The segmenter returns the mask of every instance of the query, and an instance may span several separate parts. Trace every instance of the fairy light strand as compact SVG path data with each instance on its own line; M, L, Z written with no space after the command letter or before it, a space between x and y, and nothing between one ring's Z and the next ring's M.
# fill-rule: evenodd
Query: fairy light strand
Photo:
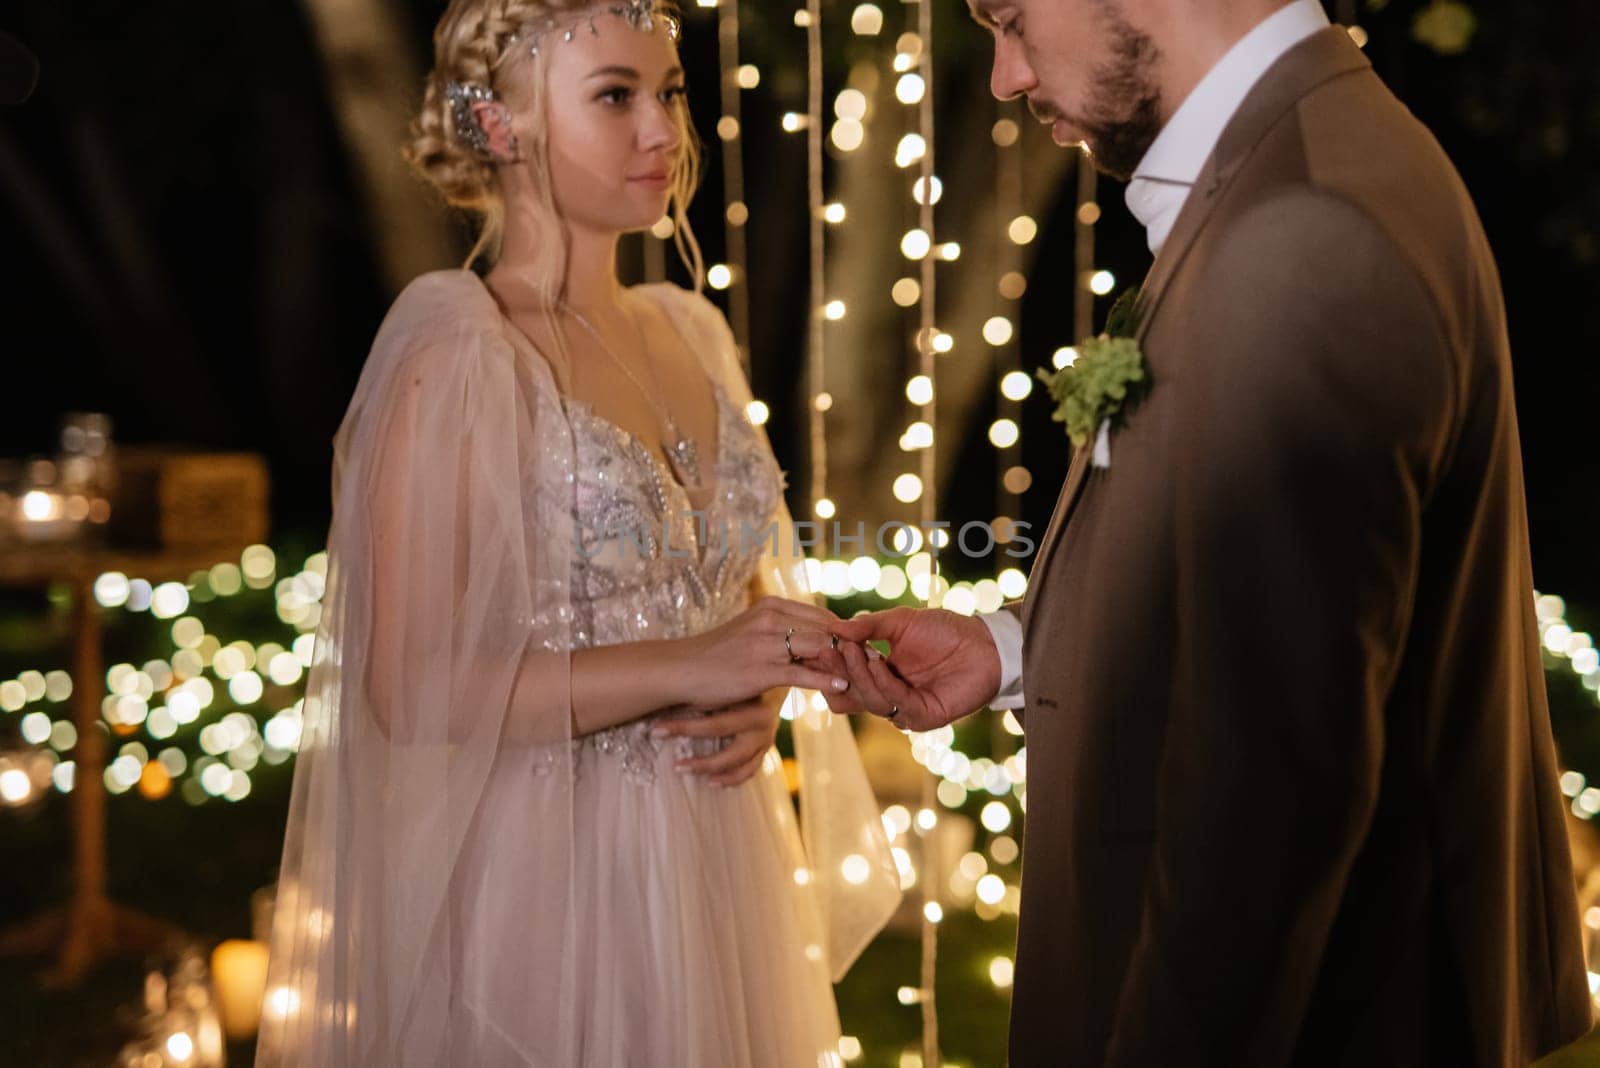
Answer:
M1024 210L1024 140L1020 135L1020 104L1015 100L998 102L994 132L996 156L996 292L1000 314L1016 326L1006 344L994 350L994 381L1003 382L1007 376L1021 373L1020 308L1025 286L1014 285L1013 278L1023 278L1023 245L1013 239L1012 227ZM1002 392L999 408L1004 418L1011 419L1019 429L1012 444L996 449L996 514L1014 520L1021 515L1021 487L1013 488L1008 477L1011 467L1021 465L1021 408L1027 392L1015 399ZM991 719L991 748L998 753L1010 753L1013 737L1005 731L998 717ZM1001 550L998 538L993 552L997 562Z
M727 0L717 5L722 118L719 128L722 144L726 253L733 270L728 293L730 321L742 364L748 378L751 356L747 239L748 207L745 198L740 71L740 23L737 0Z
M136 790L148 800L161 800L183 778L181 794L188 803L248 800L256 762L283 764L298 750L303 684L313 659L312 640L324 587L327 556L314 553L299 573L280 579L271 549L255 545L240 564L225 562L191 576L188 582L157 586L114 572L98 577L94 598L101 607L172 620L172 654L143 664L115 663L106 672L105 718L116 754L105 766L107 790L114 796ZM1015 914L1019 889L1009 872L1017 858L1010 807L1026 816L1026 747L1004 758L971 757L956 746L953 728L907 735L913 756L937 787L931 800L924 791L917 828L923 851L921 871L912 863L909 883L923 883L924 925L934 926L927 907L948 891L956 905L971 907L983 921ZM61 671L26 670L0 684L0 711L21 714L21 734L32 749L0 754L0 802L13 807L37 803L42 793L25 780L46 778L59 793L73 793L75 760L63 758L80 740L67 733L71 716L56 721L38 703L65 706L82 682ZM1535 612L1549 676L1571 673L1600 705L1600 654L1591 635L1572 628L1561 597L1535 592ZM205 601L274 588L279 619L298 633L290 645L221 640L189 612ZM979 822L993 837L988 847L1000 872L988 868L975 880L965 869L978 863L968 855L948 881L933 851L940 810L958 810L982 800ZM1587 821L1600 817L1600 792L1581 772L1567 770L1559 782L1576 816ZM297 699L261 724L260 693L234 694L234 680L261 681L264 674ZM807 561L815 587L832 596L846 596L834 577L856 561ZM192 733L186 730L226 689L240 707ZM952 586L952 592L976 592L972 611L994 602L986 581ZM989 973L997 989L1008 989L1014 963L997 957ZM119 716L117 701L146 705L166 701L127 722ZM1022 575L1013 569L998 576L1007 596L1016 596ZM892 841L912 826L895 827L899 805L882 813ZM1586 897L1585 926L1600 931L1600 907ZM181 751L179 732L205 752L193 760ZM180 720L164 729L154 727L163 712L181 709ZM999 717L1009 735L1021 736L1021 726L1008 712ZM29 773L38 756L51 761L43 776ZM906 566L915 572L929 566L924 555ZM907 998L923 1003L924 988L907 991Z
M1080 148L1076 160L1078 176L1077 206L1075 213L1075 291L1073 341L1089 337L1094 333L1093 318L1095 295L1091 280L1094 272L1095 250L1094 221L1098 219L1097 190L1097 175L1087 150Z
M826 390L826 354L824 334L827 320L823 312L823 305L826 298L823 139L824 70L822 44L821 0L807 0L806 18L808 72L808 215L810 227L810 275L808 313L809 412L811 459L811 493L808 511L816 518L817 503L826 498L828 457L825 414L818 400Z
M918 68L925 85L918 111L918 128L925 145L920 168L924 195L919 198L920 227L929 237L930 253L921 260L921 328L917 336L921 372L935 387L923 408L923 420L937 432L937 376L933 338L937 309L935 227L933 186L936 151L932 0L922 0L917 5L917 23L921 45ZM922 879L924 901L921 938L921 1015L923 1027L923 1065L941 1065L935 983L938 945L936 913L940 888L932 877ZM937 517L937 444L921 450L920 467L922 483L921 516L925 529L932 531ZM937 542L932 544L928 605L936 608L942 600ZM939 873L939 837L933 828L924 838L924 872ZM923 777L922 806L936 812L937 787L931 773Z

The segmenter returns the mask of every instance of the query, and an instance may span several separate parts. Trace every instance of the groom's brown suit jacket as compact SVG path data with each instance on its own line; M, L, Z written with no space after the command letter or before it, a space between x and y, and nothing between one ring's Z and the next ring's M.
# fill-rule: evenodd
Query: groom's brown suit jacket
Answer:
M1023 602L1027 812L1010 1056L1012 1065L1520 1065L1586 1031L1590 1007L1535 617L1521 464L1504 311L1495 265L1466 190L1433 138L1387 90L1346 35L1335 27L1295 47L1256 86L1223 135L1147 280L1141 337L1154 388L1113 439L1109 470L1075 456Z

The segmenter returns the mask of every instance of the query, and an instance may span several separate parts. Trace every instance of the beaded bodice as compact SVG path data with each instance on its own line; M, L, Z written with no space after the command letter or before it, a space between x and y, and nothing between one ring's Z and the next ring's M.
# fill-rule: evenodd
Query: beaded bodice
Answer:
M761 435L720 386L713 384L718 412L717 455L703 495L695 497L673 477L665 460L633 434L598 415L583 401L563 401L573 434L576 477L577 545L571 590L574 648L693 635L721 624L748 606L747 588L758 563L784 487L783 475ZM650 778L658 745L649 737L649 721L640 720L588 736L579 744L621 757L630 776Z

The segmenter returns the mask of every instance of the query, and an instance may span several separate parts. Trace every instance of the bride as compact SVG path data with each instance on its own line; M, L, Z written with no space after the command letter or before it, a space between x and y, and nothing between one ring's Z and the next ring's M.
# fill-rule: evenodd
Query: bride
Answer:
M839 1024L831 987L898 904L899 880L849 728L809 692L841 683L825 627L835 618L810 600L771 446L746 415L750 394L726 322L701 295L669 285L622 287L614 270L617 240L671 213L684 259L698 278L700 261L684 211L698 173L672 14L647 1L453 0L434 33L436 60L407 157L452 203L477 213L488 272L440 271L413 281L386 316L335 444L329 585L308 688L278 891L258 1066L812 1066L838 1063ZM802 802L798 824L773 742L784 703L792 717Z

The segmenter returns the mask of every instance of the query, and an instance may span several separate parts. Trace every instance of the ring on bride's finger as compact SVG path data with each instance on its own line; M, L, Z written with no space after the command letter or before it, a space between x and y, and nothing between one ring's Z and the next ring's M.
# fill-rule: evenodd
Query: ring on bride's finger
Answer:
M800 663L801 658L797 656L792 648L791 640L795 631L795 627L789 627L785 633L784 642L790 664Z
M886 714L885 712L885 718L891 722L894 722L895 718L900 713L900 707L895 703Z
M830 637L830 649L834 650L838 649L840 639L837 634L832 634Z

